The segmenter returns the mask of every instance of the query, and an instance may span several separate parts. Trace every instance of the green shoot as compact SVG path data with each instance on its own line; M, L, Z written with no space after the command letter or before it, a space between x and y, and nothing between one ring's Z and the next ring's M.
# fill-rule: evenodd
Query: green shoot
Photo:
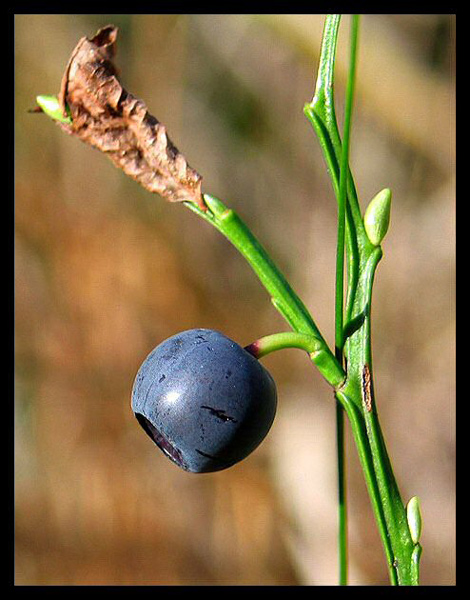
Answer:
M63 112L58 100L57 96L49 95L39 95L35 98L38 105L42 110L46 114L51 118L64 124L71 124L72 120L70 116L70 112L67 107L68 116L64 116Z

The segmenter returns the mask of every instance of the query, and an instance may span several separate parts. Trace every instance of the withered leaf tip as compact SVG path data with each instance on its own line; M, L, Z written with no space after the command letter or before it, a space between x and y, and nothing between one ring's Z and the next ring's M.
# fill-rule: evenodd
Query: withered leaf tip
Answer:
M207 210L201 191L202 178L187 162L168 136L165 126L149 113L146 105L123 88L119 80L117 70L113 63L118 29L111 24L99 30L91 39L84 37L80 39L71 56L62 79L59 97L59 103L65 116L68 110L72 120L70 124L58 123L63 130L105 153L113 163L149 191L159 194L171 202L189 201L197 204L203 210Z

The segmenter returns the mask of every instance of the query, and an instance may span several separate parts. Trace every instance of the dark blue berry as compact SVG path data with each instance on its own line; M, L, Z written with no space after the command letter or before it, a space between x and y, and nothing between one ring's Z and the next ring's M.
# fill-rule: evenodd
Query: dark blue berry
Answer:
M132 408L141 426L163 452L179 466L188 471L201 473L221 470L231 466L248 456L263 441L271 426L275 415L277 400L275 383L266 369L247 351L221 333L206 329L194 329L174 335L156 347L148 356L142 365L135 379L132 395Z

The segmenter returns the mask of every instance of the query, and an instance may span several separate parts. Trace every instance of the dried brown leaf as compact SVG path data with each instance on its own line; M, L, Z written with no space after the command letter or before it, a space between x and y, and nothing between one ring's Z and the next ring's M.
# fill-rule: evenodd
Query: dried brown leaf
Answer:
M165 126L149 113L144 102L134 97L120 85L116 68L113 63L116 48L117 28L110 25L99 30L92 39L81 38L72 54L62 79L59 100L64 116L68 105L72 119L71 125L59 123L62 129L104 152L115 164L149 191L159 194L171 202L188 201L197 203L201 209L207 210L201 192L202 177L193 169L168 137Z

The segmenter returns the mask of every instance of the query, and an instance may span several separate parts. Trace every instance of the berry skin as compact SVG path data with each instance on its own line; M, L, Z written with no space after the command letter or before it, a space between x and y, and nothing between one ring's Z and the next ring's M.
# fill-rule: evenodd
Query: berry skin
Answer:
M198 473L218 471L229 467L245 458L260 444L267 434L273 422L277 404L276 388L272 377L256 358L240 346L219 332L206 329L192 329L173 336L156 347L148 356L137 373L132 392L132 408L137 419L146 432L169 458L184 470Z

